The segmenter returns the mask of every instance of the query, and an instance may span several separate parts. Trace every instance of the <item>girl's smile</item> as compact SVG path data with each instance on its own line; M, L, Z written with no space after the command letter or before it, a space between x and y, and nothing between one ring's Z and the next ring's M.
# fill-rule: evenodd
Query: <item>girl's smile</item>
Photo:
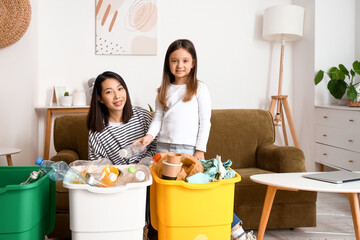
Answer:
M186 50L182 48L179 49L171 53L169 59L169 64L170 72L174 75L175 79L174 85L175 84L185 84L188 76L192 69L195 63L190 53Z

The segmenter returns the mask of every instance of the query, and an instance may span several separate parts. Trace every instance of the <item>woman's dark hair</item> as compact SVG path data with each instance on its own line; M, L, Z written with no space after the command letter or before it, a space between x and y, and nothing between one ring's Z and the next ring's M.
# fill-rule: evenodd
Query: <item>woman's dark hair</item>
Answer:
M102 95L102 83L107 79L112 78L118 80L121 85L125 89L127 98L126 97L126 102L123 109L123 114L122 119L123 123L127 123L131 118L133 114L132 106L129 92L125 82L121 76L116 73L110 71L106 71L98 76L95 81L91 99L90 108L87 119L87 126L89 130L94 131L101 132L108 125L109 113L108 109L104 104L99 101Z
M191 54L194 62L194 65L189 73L188 78L186 84L186 93L183 99L184 102L190 101L197 92L198 85L197 76L197 57L195 48L193 44L190 40L184 39L179 39L170 44L167 50L164 62L163 73L162 83L158 90L158 99L161 104L167 109L166 100L166 96L169 85L175 81L175 76L171 73L169 64L170 58L171 53L179 49L184 49Z

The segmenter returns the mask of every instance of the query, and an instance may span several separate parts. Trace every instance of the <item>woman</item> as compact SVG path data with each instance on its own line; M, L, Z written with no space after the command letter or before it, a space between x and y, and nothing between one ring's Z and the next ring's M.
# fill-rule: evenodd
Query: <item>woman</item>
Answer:
M101 158L106 158L112 161L114 165L125 164L132 164L137 162L146 156L153 156L156 152L156 142L152 142L147 148L146 153L129 159L124 159L119 156L119 150L131 144L136 140L144 136L147 132L152 119L150 113L146 110L142 108L132 106L130 96L125 81L116 73L108 71L99 75L96 79L94 86L87 122L87 126L89 130L89 137L88 148L90 160L95 160Z

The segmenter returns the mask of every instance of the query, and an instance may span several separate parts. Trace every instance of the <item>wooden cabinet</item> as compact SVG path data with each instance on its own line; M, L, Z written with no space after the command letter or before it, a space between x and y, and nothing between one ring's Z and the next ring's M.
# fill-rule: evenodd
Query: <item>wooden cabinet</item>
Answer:
M355 171L360 171L360 108L356 108L337 106L316 106L316 131L315 135L316 149L316 157L315 162L338 169L343 169Z

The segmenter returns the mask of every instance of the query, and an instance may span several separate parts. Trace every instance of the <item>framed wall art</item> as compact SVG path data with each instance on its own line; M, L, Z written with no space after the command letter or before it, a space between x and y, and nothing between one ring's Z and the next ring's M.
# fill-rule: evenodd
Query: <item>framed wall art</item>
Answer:
M97 55L156 55L157 51L158 0L96 0L96 45L95 50Z

